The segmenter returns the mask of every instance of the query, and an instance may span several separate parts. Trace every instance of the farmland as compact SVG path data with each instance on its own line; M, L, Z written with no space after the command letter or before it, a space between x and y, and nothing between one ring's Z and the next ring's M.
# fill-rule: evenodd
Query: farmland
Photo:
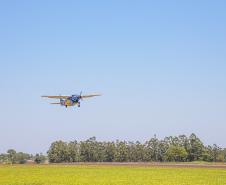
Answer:
M193 167L187 167L183 166L179 167L167 166L124 165L123 165L0 165L0 185L150 185L190 185L226 185L226 168Z

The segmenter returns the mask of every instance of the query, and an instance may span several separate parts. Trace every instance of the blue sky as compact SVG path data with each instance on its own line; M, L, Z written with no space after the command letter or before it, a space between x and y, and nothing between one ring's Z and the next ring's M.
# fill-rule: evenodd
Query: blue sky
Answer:
M196 133L206 144L216 143L226 148L226 14L226 1L145 1L140 1L0 1L0 8L0 94L1 98L0 111L0 152L4 152L11 147L19 151L32 152L45 152L53 141L61 139L67 141L76 139L80 140L95 136L100 140L147 140L155 134L160 138L171 135ZM75 94L82 90L84 93L101 92L103 96L81 102L81 109L74 107L66 109L62 107L48 104L48 100L40 99L41 95Z

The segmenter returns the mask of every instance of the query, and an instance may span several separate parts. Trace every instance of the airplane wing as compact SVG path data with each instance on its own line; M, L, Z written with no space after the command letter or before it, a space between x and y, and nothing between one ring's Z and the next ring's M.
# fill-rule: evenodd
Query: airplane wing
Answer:
M52 104L62 104L60 103L49 103Z
M82 100L84 98L89 98L97 96L101 96L101 94L91 94L89 95L85 95L81 96Z
M47 98L60 99L66 99L70 97L71 96L42 96L40 97Z

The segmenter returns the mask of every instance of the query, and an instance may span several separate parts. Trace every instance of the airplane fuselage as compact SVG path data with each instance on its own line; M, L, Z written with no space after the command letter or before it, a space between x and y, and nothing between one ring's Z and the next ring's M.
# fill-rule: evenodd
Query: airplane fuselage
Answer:
M69 106L75 106L76 105L80 106L80 101L79 100L81 99L80 96L76 95L72 95L72 96L66 99L60 99L60 103L61 105L66 107Z
M61 104L61 105L66 106L74 106L78 104L78 102L75 102L68 99L64 100L63 100Z

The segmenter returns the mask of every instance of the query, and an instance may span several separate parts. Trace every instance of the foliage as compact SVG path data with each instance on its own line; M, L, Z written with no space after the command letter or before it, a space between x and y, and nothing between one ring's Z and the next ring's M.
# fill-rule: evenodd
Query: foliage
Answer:
M57 142L53 142L50 147L49 151L47 152L48 154L49 161L52 162L58 163L59 162L70 162L69 158L71 157L68 154L68 144L66 142L60 141L55 141Z
M169 161L185 161L188 155L188 154L184 147L179 146L171 145L168 149L166 153L166 155Z
M130 162L147 162L154 161L158 162L165 161L176 161L180 162L189 161L218 161L226 161L226 149L224 150L216 145L206 147L202 142L194 133L189 136L181 135L177 137L170 136L160 140L155 136L149 140L143 143L138 142L140 141L133 142L121 141L117 140L116 142L103 142L97 141L95 137L93 137L85 141L77 142L77 141L66 143L68 142L58 141L52 143L48 152L49 161L57 163L64 162Z
M32 158L32 155L25 153L21 152L17 152L13 149L9 149L6 154L0 154L0 163L11 164L22 164L26 163L26 161Z
M37 164L44 163L46 160L47 159L46 156L44 156L41 152L40 154L36 154L34 158L34 160Z
M58 141L53 142L47 152L49 162L54 163L89 162L152 162L150 161L161 162L173 161L182 162L200 161L217 162L226 162L226 149L221 148L215 144L212 146L204 146L203 142L194 134L192 134L188 137L184 135L174 136L165 137L164 139L159 139L155 136L147 141L143 143L136 141L137 142L127 141L105 142L97 141L95 137L92 137L84 141L79 142L75 140L70 142ZM6 154L0 154L0 163L25 163L28 159L33 160L37 163L42 163L47 159L44 155L40 154L36 154L34 157L31 155L10 149Z

